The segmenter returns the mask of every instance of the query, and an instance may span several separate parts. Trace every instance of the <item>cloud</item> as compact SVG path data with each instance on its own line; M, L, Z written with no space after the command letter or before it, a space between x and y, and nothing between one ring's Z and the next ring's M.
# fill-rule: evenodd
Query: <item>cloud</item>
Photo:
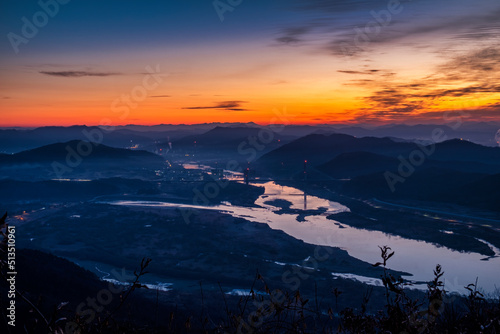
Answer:
M450 99L469 97L473 98L477 94L491 94L496 93L500 94L500 85L491 84L479 85L473 85L451 89L441 89L432 82L425 86L418 86L410 89L408 85L401 85L393 84L376 91L370 95L362 98L363 101L368 107L360 109L363 114L370 114L375 117L396 117L404 115L419 114L427 110L435 107L439 107L441 101ZM461 108L459 100L456 107Z
M451 42L447 47L453 44L458 47L466 40L475 42L479 40L493 40L497 38L500 32L500 6L497 2L486 0L477 0L473 7L464 2L458 2L450 0L444 0L439 5L429 0L414 1L408 0L400 0L400 11L392 14L388 12L389 0L294 0L292 8L301 12L294 23L290 23L283 27L276 41L283 45L292 45L307 46L335 56L354 56L362 54L367 54L379 45L384 46L397 42L401 42L417 48L421 47L438 48L444 44L435 43L436 38L444 38Z
M302 42L301 36L305 35L306 34L311 31L311 27L303 26L299 27L295 27L285 28L283 32L283 35L275 39L280 43L285 44L294 44Z
M219 102L215 105L211 106L191 107L186 107L182 109L186 109L195 110L204 109L215 109L233 111L248 111L248 109L241 108L241 104L245 103L249 103L245 101L221 101L223 102Z
M412 116L412 120L418 122L427 122L442 123L444 119L446 121L445 115L447 115L448 119L455 119L455 117L461 117L465 121L469 120L474 121L491 121L498 122L498 116L500 109L498 108L473 109L469 109L457 108L455 110L441 111L433 111L429 112L425 111L418 114Z
M392 82L396 76L396 73L392 71L383 69L368 69L364 70L339 70L336 72L354 75L359 75L370 76L369 78L365 78L361 79L358 78L349 80L343 83L344 86L351 86L367 88L380 89L380 84L387 82ZM400 86L409 86L416 87L421 84L414 83ZM365 67L369 67L366 64Z
M378 72L380 72L380 70L373 69L373 70L358 71L348 70L338 70L337 72L341 73L352 74L353 74L372 75Z
M52 76L61 77L75 78L82 77L103 77L110 76L121 75L121 73L111 72L101 72L81 71L40 71L41 74Z
M488 81L492 81L492 79L498 79L500 71L500 44L496 44L454 57L444 64L438 67L438 73L450 81L477 81L481 82Z
M152 96L149 97L153 98L168 98L172 96L169 95L156 95Z
M333 13L342 13L355 11L360 10L367 10L371 8L379 7L384 5L387 6L387 0L337 0L333 1L329 0L295 0L294 5L295 10L310 11L315 11Z
M285 80L276 80L269 83L272 85L277 85L288 84L289 82Z
M486 107L489 109L500 110L500 101L497 101L497 102L490 104Z
M362 87L364 89L373 89L371 94L359 98L365 107L358 109L357 121L375 121L382 119L395 121L402 118L427 116L434 117L430 110L442 110L443 101L448 105L454 103L456 109L476 109L474 116L479 117L491 118L494 112L498 112L498 104L492 102L488 105L481 101L486 97L492 101L500 101L500 44L495 46L489 46L466 53L456 54L447 61L435 67L431 73L424 77L403 82L396 76L386 76L387 71L373 72L373 80L350 80L345 85ZM350 74L363 74L367 71L344 71ZM443 118L443 111L438 114Z

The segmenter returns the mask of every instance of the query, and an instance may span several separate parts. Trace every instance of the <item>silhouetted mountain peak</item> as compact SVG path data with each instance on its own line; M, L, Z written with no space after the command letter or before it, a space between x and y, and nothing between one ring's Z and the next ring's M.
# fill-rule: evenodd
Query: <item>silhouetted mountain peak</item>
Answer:
M146 159L151 159L160 161L161 157L149 152L139 150L135 151L126 149L114 148L101 144L78 140L72 140L67 142L50 144L4 157L4 162L12 162L19 163L30 162L28 163L55 161L65 160L69 155L82 157L89 161L97 159L124 159L140 157Z
M467 140L459 139L450 139L437 144L435 144L441 147L449 147L468 148L473 148L484 147L484 146L471 142Z
M206 132L205 135L219 135L236 134L243 135L247 133L252 133L250 134L259 133L257 132L261 130L259 128L249 127L232 127L216 126L215 128Z
M356 139L355 138L355 137L350 135L337 133L333 133L328 136L330 139L337 140L342 140L347 141Z

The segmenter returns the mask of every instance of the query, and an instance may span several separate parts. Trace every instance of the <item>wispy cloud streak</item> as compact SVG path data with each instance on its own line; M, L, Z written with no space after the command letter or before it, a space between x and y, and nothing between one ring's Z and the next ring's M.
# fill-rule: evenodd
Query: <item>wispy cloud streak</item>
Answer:
M195 110L206 109L216 109L232 111L247 111L248 109L241 108L242 103L248 103L245 101L222 101L224 102L220 102L215 105L211 106L206 106L188 107L182 108L185 109Z
M90 77L103 77L121 75L121 73L111 72L102 72L80 71L40 71L40 73L45 75L59 77L71 78Z

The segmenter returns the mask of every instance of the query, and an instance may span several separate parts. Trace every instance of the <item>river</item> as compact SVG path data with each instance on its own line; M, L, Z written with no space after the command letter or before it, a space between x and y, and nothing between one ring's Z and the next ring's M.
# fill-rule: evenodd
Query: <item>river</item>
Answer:
M312 210L322 208L327 211L317 215L306 216L304 221L297 221L297 214L277 214L278 208L265 202L280 199L288 201L292 203L291 209L303 210L305 206L303 193L299 189L278 185L273 182L252 184L256 186L265 187L265 193L258 198L255 203L260 207L255 208L237 206L226 203L216 206L204 206L163 202L139 201L114 201L108 203L114 205L156 207L172 207L216 210L255 222L266 223L273 229L280 230L295 238L311 244L338 247L347 251L351 256L370 263L380 262L380 251L378 246L389 245L396 254L389 260L388 268L413 274L404 278L415 281L430 281L433 277L433 270L437 263L441 265L445 273L443 279L446 291L466 293L465 286L478 280L478 286L488 293L493 293L498 285L500 289L500 249L489 245L496 253L495 257L486 258L482 254L460 252L426 242L409 239L376 231L355 228L326 218L330 215L351 210L342 204L313 196L307 196L307 209Z

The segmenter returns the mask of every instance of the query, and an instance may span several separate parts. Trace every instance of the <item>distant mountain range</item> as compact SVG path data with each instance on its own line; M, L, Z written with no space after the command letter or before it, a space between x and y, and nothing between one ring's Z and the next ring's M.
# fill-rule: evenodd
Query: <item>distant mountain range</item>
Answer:
M364 137L368 136L379 137L391 137L412 140L418 140L430 143L433 142L433 134L436 130L442 133L446 140L455 139L462 139L487 146L498 146L494 135L500 130L500 122L476 122L464 121L462 123L458 117L451 117L454 115L449 115L449 121L446 125L428 124L410 125L398 124L396 125L392 124L376 127L365 127L355 126L335 127L337 132L352 135L358 137Z
M149 126L135 125L116 126L112 131L103 131L100 127L74 126L66 127L54 126L31 129L15 128L0 128L0 153L13 153L45 145L73 140L94 140L84 134L100 132L102 136L102 143L110 146L124 148L135 146L155 148L153 144L157 143L178 141L186 137L206 133L216 128L259 129L270 127L251 123L208 123L190 125L173 125L165 124ZM431 143L432 135L437 128L442 132L446 139L463 139L487 146L497 146L495 135L500 128L500 122L468 122L462 124L440 125L388 125L376 127L370 126L326 125L286 125L278 134L284 138L298 138L312 133L323 134L341 133L359 137L392 137L411 141L419 140Z

